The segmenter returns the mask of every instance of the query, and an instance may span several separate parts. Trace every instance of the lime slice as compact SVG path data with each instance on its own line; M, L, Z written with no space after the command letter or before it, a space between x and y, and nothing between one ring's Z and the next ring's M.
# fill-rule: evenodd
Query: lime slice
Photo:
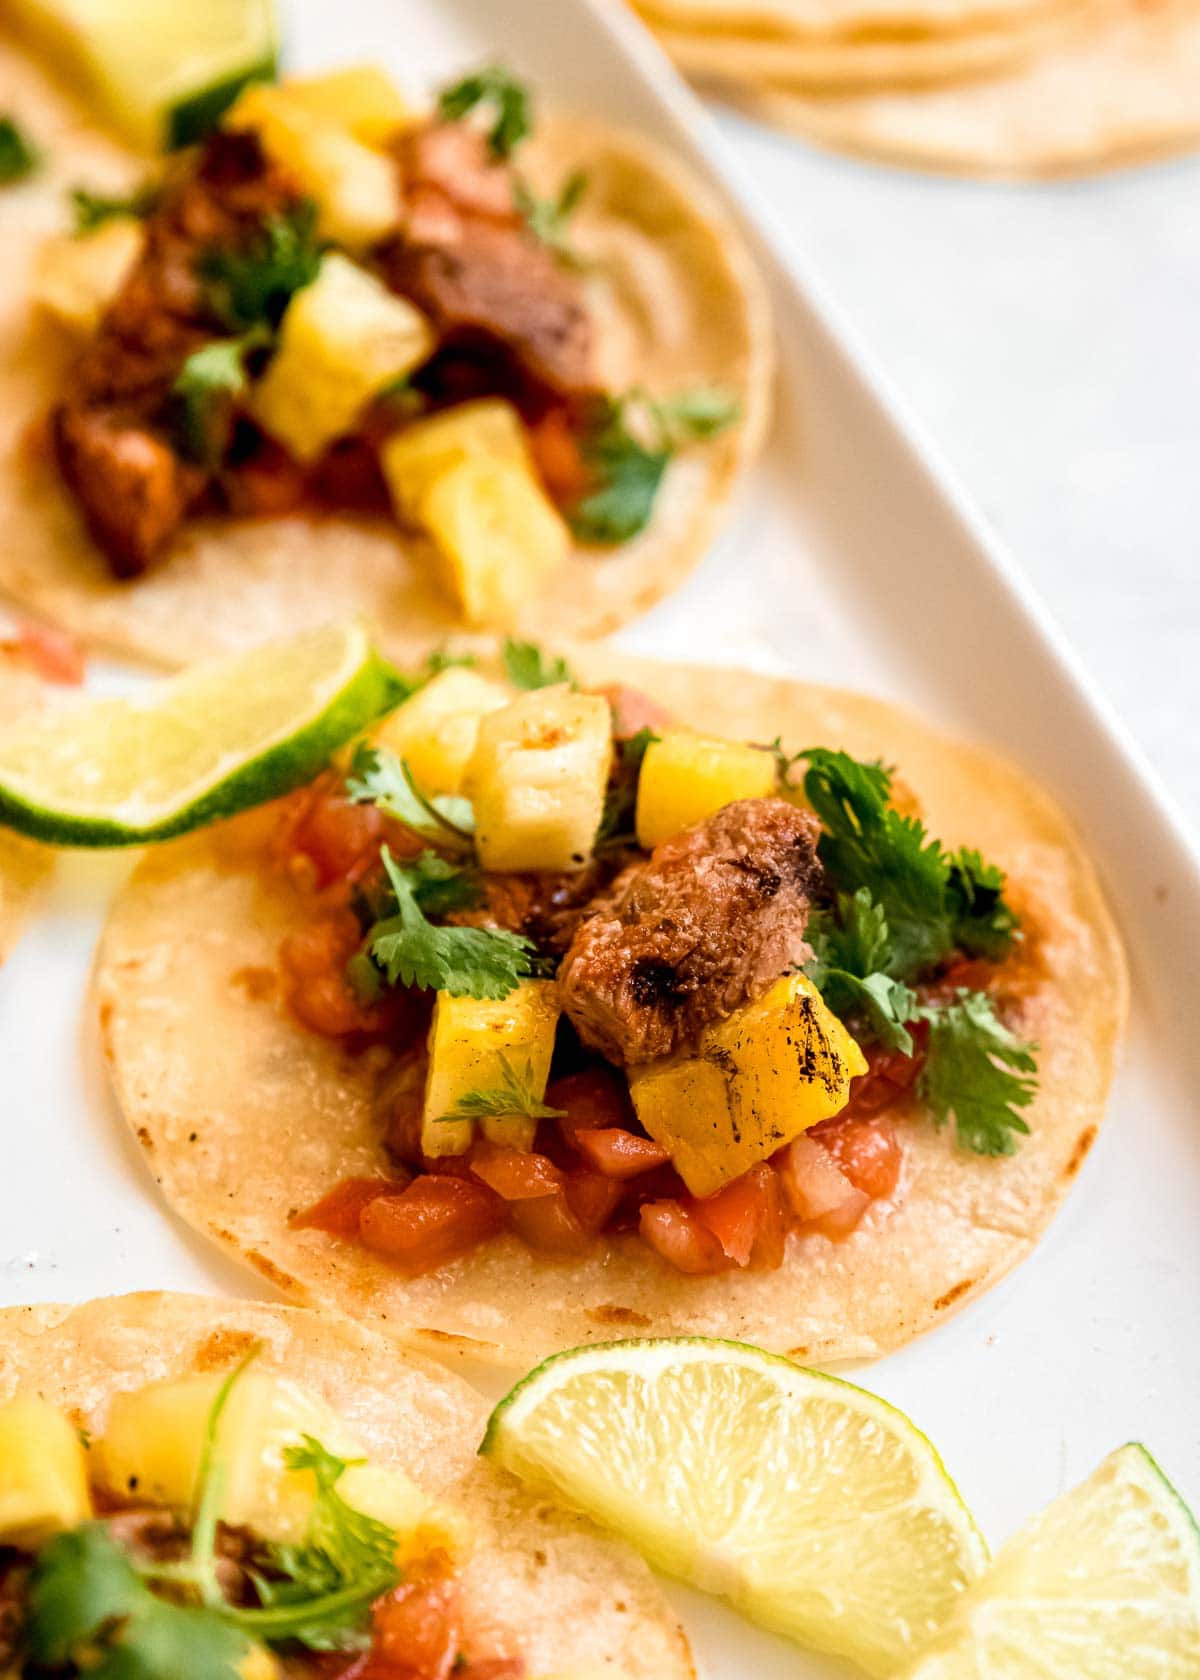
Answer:
M949 1628L927 1655L904 1673L912 1680L1200 1680L1200 1533L1185 1505L1144 1448L1133 1443L1111 1454L1089 1480L1060 1498L1001 1550L991 1571L966 1593Z
M986 1547L931 1443L899 1411L863 1390L748 1346L725 1341L690 1339L629 1341L574 1350L547 1360L496 1406L480 1451L513 1472L555 1492L631 1541L651 1562L695 1586L722 1595L763 1625L822 1651L850 1657L873 1675L891 1674L943 1625L966 1587L986 1565Z
M0 822L33 837L59 844L114 846L165 838L275 797L317 774L338 746L399 700L396 677L372 648L363 627L353 624L309 630L287 641L203 663L132 698L94 700L12 726L0 733Z
M189 144L210 129L248 81L274 78L278 41L272 0L206 0L200 5L168 0L10 0L10 15L60 68L88 92L106 117L115 122L135 144L152 150Z

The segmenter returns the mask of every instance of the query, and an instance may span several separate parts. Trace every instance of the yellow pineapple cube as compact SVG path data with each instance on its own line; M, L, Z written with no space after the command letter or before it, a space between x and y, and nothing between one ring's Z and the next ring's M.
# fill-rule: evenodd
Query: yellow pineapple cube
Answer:
M548 1079L559 1012L557 988L552 980L524 980L503 999L475 999L438 992L429 1037L429 1063L423 1113L422 1148L429 1155L461 1154L470 1146L475 1131L472 1119L443 1120L468 1093L506 1091L514 1080L538 1103L542 1100ZM481 1118L482 1131L491 1141L526 1150L532 1146L537 1121L518 1113Z
M578 693L565 684L531 691L481 721L476 747L464 786L475 807L477 852L485 870L570 871L582 868L590 858L603 811L612 759L611 709L605 697Z
M466 1513L430 1498L399 1468L369 1463L349 1466L337 1484L339 1494L352 1508L389 1526L398 1538L398 1561L402 1562L440 1549L457 1561L465 1559L470 1553L473 1535Z
M225 121L229 127L255 130L266 152L289 172L302 191L317 204L319 233L337 244L356 250L369 246L397 227L401 210L400 187L396 163L360 141L344 127L313 112L285 86L256 83L242 92Z
M314 116L348 130L356 139L371 147L381 146L394 133L412 120L410 109L392 79L378 66L362 64L308 76L289 78L284 85L288 97Z
M35 1546L55 1532L74 1526L93 1515L87 1480L87 1456L77 1431L59 1409L35 1394L22 1394L0 1405L0 1545Z
M517 409L502 398L485 398L462 403L408 425L385 444L381 453L383 471L398 515L410 523L419 525L425 496L436 480L460 463L470 460L500 460L533 473L533 465L526 431Z
M512 697L510 688L467 667L450 667L440 672L379 724L371 734L374 741L408 763L421 790L434 795L459 795L467 767L474 752L481 718L508 704Z
M770 795L776 788L776 765L771 751L716 737L683 730L671 731L649 745L642 762L637 793L636 826L639 844L648 849L710 816L731 802Z
M435 333L425 317L366 270L338 253L327 253L313 282L294 294L282 318L279 346L253 397L254 412L261 425L303 463L315 460L335 438L351 430L362 409L379 391L423 362L435 346Z
M857 1043L823 1002L814 984L801 974L782 977L762 997L704 1031L695 1054L667 1059L632 1071L630 1085L636 1112L645 1129L668 1153L689 1190L698 1197L710 1195L820 1121L838 1113L846 1104L851 1078L866 1071L867 1063Z
M143 223L132 217L118 217L106 222L88 234L54 236L44 241L37 255L32 290L33 302L73 332L86 337L95 332L102 316L116 296L144 245Z
M288 1469L284 1461L285 1448L300 1445L303 1434L310 1434L338 1456L360 1457L360 1447L340 1417L322 1399L293 1380L250 1369L236 1380L218 1426L216 1452L225 1476L219 1515L230 1523L248 1525L267 1540L296 1541L302 1538L317 1488L312 1472ZM102 1438L95 1448L99 1479L115 1493L182 1511L190 1507L198 1477L210 1413L225 1377L221 1373L158 1382L114 1396Z
M571 549L570 530L532 472L500 460L480 459L461 462L436 479L422 500L421 521L443 560L443 580L469 625L507 628L565 560Z

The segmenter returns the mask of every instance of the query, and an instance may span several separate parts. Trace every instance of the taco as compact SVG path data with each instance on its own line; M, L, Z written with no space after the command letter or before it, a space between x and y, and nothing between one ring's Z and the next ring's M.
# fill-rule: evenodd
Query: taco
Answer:
M418 112L372 67L248 87L209 137L170 158L151 179L15 46L0 43L0 109L12 111L41 153L40 169L0 196L8 281L0 311L0 491L8 516L0 588L92 642L171 665L357 613L370 618L388 652L409 658L464 624L603 635L676 587L705 548L767 420L772 349L764 293L738 232L698 183L647 140L568 114L534 118L526 89L494 68L445 90L431 112Z
M292 1309L165 1294L140 1294L70 1306L11 1307L0 1312L0 1651L4 1672L127 1674L169 1680L194 1673L217 1680L354 1676L356 1680L512 1680L568 1673L685 1680L694 1673L684 1636L646 1566L623 1544L600 1536L584 1519L557 1513L475 1456L488 1408L467 1384L430 1363L404 1355L367 1330Z
M581 647L564 661L508 647L508 677L529 685L515 697L494 666L443 669L306 792L150 856L118 901L100 949L97 983L103 1041L122 1108L166 1197L187 1219L299 1299L327 1302L416 1343L512 1364L617 1332L734 1335L815 1363L881 1354L937 1322L1028 1255L1080 1168L1102 1120L1126 1005L1124 954L1085 851L1053 799L1017 769L882 702L789 680L641 661Z

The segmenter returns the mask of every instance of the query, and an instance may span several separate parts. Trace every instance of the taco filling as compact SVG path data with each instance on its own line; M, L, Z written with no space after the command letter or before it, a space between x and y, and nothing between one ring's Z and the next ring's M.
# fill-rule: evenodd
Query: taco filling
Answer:
M291 1379L256 1369L253 1351L232 1373L187 1375L119 1392L112 1399L102 1434L94 1437L32 1389L0 1404L0 1668L29 1675L137 1674L151 1680L195 1673L230 1680L270 1680L273 1676L402 1680L521 1680L527 1671L519 1651L465 1638L458 1567L472 1548L471 1526L463 1512L427 1498L401 1468L368 1462L345 1421L322 1398Z
M161 179L123 201L77 191L78 235L43 252L38 295L84 337L50 421L57 468L115 578L135 578L160 563L187 522L202 514L223 518L327 511L380 514L426 539L437 575L468 623L507 623L565 559L573 542L621 544L646 527L673 454L732 425L739 404L720 389L698 388L658 398L607 387L593 266L571 244L571 216L589 187L580 170L540 197L519 161L532 118L526 90L498 69L475 75L444 92L432 117L415 117L381 73L366 70L248 88L208 139L172 160Z
M1039 981L1038 929L1020 923L1002 873L968 848L949 853L926 831L896 772L816 743L796 753L681 729L653 697L628 688L579 689L564 664L510 642L507 684L462 664L432 669L353 757L277 807L261 846L263 867L288 883L295 908L278 957L288 1006L302 1026L364 1055L375 1072L374 1115L390 1173L346 1178L290 1221L368 1248L412 1276L441 1267L507 1229L539 1253L579 1256L616 1233L633 1233L668 1265L693 1276L781 1266L791 1231L845 1240L875 1201L904 1198L907 1137L916 1124L952 1128L960 1151L998 1157L1018 1150L1036 1083L1035 1048L1026 1042L1022 1000Z

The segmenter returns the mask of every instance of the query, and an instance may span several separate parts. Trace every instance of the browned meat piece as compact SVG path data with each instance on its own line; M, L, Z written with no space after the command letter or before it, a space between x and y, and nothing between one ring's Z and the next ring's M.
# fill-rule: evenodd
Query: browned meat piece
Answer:
M775 979L812 956L804 937L811 896L821 877L815 849L819 826L815 817L778 797L737 802L655 849L648 860L626 869L578 927L559 972L560 1001L583 1042L620 1066L643 1063L692 1047L703 1027L761 995Z
M206 485L205 470L182 460L164 437L149 426L115 408L65 405L55 415L55 433L60 469L76 497L93 538L105 553L116 577L132 577L144 571L159 556Z
M29 1556L6 1548L0 1556L0 1674L18 1674L29 1580Z
M433 124L402 137L399 152L405 191L405 232L377 252L389 284L429 314L444 341L473 350L496 346L511 359L517 382L530 381L536 394L582 399L595 393L592 325L579 280L564 269L547 247L530 234L515 206L513 173L507 164L491 159L482 136L467 124Z
M170 183L146 225L146 248L72 372L69 393L52 418L61 473L80 505L91 532L118 578L137 575L158 559L211 480L210 470L180 457L170 424L171 388L187 355L227 329L209 313L196 269L199 256L213 246L238 247L257 235L265 218L292 208L300 197L286 176L266 159L254 135L219 132L209 141L194 170Z
M445 919L457 925L497 928L525 935L544 951L562 951L570 944L581 918L589 913L597 894L609 885L624 860L623 856L596 858L588 868L574 873L493 873L483 877L484 900L477 909L453 913Z

